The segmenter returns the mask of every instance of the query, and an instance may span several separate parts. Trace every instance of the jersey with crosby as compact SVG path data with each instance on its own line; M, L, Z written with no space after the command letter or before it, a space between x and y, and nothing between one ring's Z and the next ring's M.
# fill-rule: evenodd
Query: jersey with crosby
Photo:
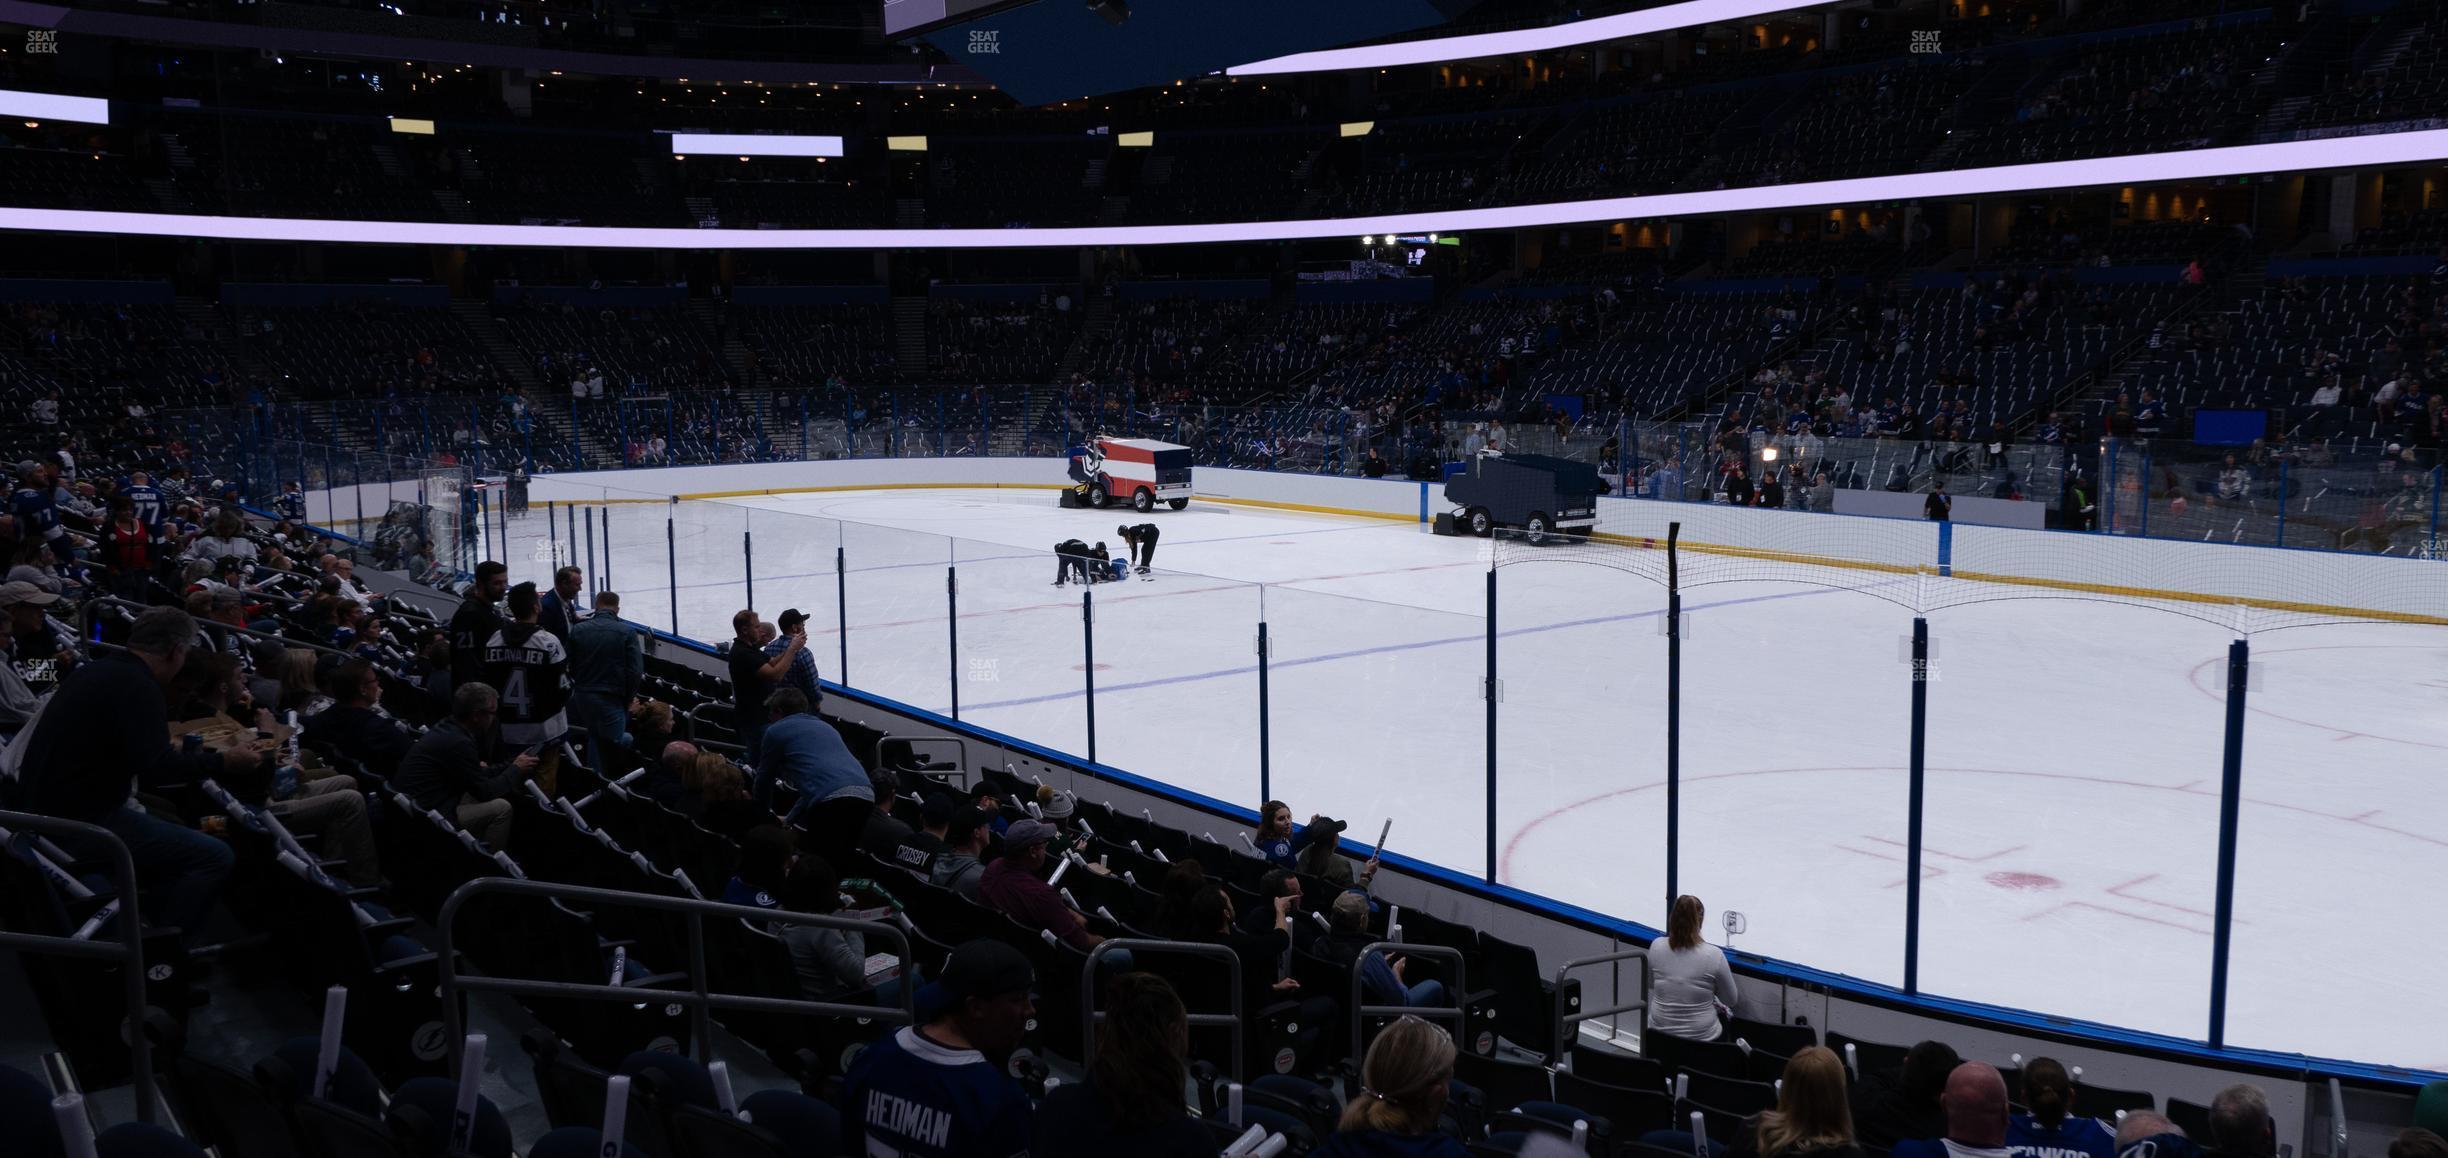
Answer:
M524 746L558 741L569 729L564 711L572 687L567 653L561 641L537 624L511 622L493 635L484 651L485 678L500 694L500 736L505 743Z

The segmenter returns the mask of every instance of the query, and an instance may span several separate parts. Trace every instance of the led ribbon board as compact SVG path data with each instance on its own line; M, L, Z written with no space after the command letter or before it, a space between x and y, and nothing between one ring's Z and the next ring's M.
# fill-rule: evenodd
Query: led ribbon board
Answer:
M843 138L836 135L719 134L670 132L671 152L676 156L691 154L784 157L813 157L830 158L843 156Z
M2374 168L2448 160L2448 129L2427 130L1779 185L1513 206L1325 219L1114 227L914 229L740 229L632 228L207 216L32 208L0 208L0 229L250 241L683 250L1080 247L1223 243L1529 228L1621 220L1775 211L1821 206L2237 177L2279 172Z
M61 121L106 125L110 122L107 99L79 97L29 91L0 89L0 118L45 121Z
M1543 27L1289 54L1229 68L1228 75L1250 76L1402 66L1447 61L1524 55L1568 47L1823 6L1782 0L1688 0L1655 8Z

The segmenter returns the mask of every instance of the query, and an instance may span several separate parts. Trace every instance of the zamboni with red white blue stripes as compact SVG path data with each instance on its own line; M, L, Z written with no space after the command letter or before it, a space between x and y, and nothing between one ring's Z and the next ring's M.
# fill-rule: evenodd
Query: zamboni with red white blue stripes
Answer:
M1067 469L1074 485L1061 492L1061 505L1067 508L1086 506L1099 509L1125 502L1138 512L1149 512L1161 501L1177 511L1186 508L1193 494L1191 452L1187 447L1154 440L1098 436L1087 444L1070 448Z

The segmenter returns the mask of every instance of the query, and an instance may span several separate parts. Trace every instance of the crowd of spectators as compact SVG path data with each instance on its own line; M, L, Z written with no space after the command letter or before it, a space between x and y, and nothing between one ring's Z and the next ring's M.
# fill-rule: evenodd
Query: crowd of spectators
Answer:
M1247 1008L1285 1008L1297 1057L1357 1056L1342 1114L1307 1140L1321 1155L1458 1154L1490 1127L1456 1108L1463 1054L1445 1029L1412 1016L1385 1023L1363 1047L1342 1041L1341 997L1303 985L1301 960L1353 977L1370 1004L1437 1013L1461 999L1433 966L1369 946L1390 936L1372 892L1376 868L1339 855L1340 822L1265 803L1244 878L1225 878L1188 857L1134 887L1154 902L1130 921L1047 878L1066 863L1087 884L1118 872L1078 853L1113 847L1084 827L1085 805L1051 788L1024 802L936 782L918 798L828 717L804 614L739 611L728 658L734 746L684 740L648 674L641 634L576 566L516 585L500 562L482 563L446 618L370 588L309 526L246 512L141 437L93 450L71 435L45 460L25 462L0 534L17 543L0 598L10 622L0 674L0 734L20 732L0 766L8 806L106 826L130 847L150 921L200 944L223 931L233 852L187 789L204 779L316 842L335 876L375 897L397 889L382 826L427 821L368 804L395 797L498 853L521 845L516 799L566 797L573 782L650 800L737 848L723 899L757 908L828 917L936 890L1083 953L1115 937L1149 936L1221 946L1240 962ZM887 1034L848 1068L840 1099L843 1148L953 1154L1010 1142L1045 1154L1216 1153L1224 1134L1188 1093L1191 1036L1175 981L1108 946L1097 1052L1083 1081L1045 1091L1016 1081L1002 1065L1036 1012L1037 965L1002 940L968 940L904 976L877 980L868 943L854 928L776 925L799 996L827 1001L918 986L919 1023ZM2147 1139L2164 1155L2271 1158L2272 1126L2258 1090L2229 1089L2210 1107L2206 1139L2144 1111L2095 1121L2063 1064L2038 1057L2008 1077L1925 1042L1894 1070L1850 1072L1827 1048L1798 1048L1784 1064L1774 1103L1704 1140L1732 1156L1992 1158L2063 1149L2103 1158ZM1703 941L1705 909L1685 896L1649 956L1651 1040L1716 1041L1743 1001L1723 951ZM1873 434L1908 437L1919 414L1852 402L1835 384L1778 368L1756 383L1754 413L1872 425ZM1473 327L1515 334L1514 360L1601 321L1606 301L1492 307ZM1486 447L1545 423L1501 412L1510 393L1464 385L1453 404L1492 412L1464 437ZM72 625L114 616L116 643ZM1748 437L1756 420L1730 413L1725 434ZM273 505L283 515L304 501L291 483ZM1999 293L2008 318L2024 294L1974 286ZM1368 342L1413 332L1397 321ZM1955 430L1952 408L1925 421Z

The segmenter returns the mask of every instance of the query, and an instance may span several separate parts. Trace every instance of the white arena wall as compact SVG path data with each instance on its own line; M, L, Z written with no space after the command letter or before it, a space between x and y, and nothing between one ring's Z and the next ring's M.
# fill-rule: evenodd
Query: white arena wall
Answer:
M2191 605L2198 616L2232 617L2239 631L2267 625L2283 613L2448 623L2448 563L2404 557L2098 535L1850 515L1751 509L1610 497L1600 504L1600 537L1619 545L1663 547L1669 523L1682 523L1685 584L1749 578L1801 579L1784 565L1807 564L1891 575L1915 573L2080 595L2156 599ZM1066 479L1060 458L900 458L719 465L569 473L535 478L530 503L583 504L720 500L826 490L937 487L1060 488ZM1199 467L1195 474L1200 500L1422 523L1444 508L1437 483ZM393 498L414 498L414 480L310 494L309 520L343 528L355 522L358 501L374 520ZM1662 578L1662 560L1628 564L1636 571ZM1933 595L1933 605L1962 602L1978 594Z

